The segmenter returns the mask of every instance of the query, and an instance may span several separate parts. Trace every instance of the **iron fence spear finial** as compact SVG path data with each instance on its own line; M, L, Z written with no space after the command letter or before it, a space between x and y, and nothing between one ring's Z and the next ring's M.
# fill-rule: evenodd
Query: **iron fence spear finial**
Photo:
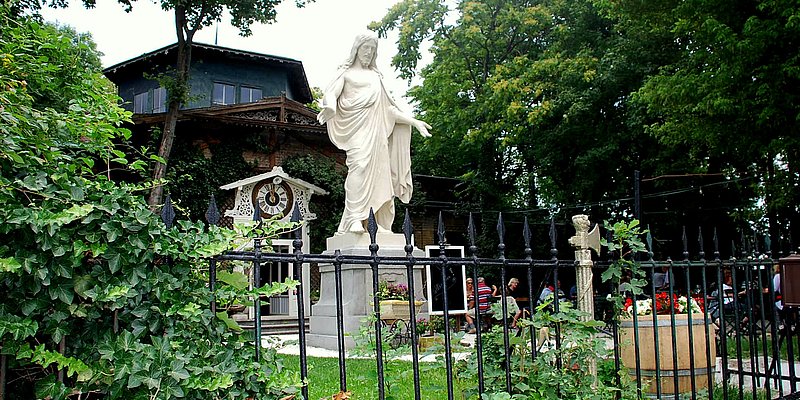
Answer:
M378 228L374 212L371 206L370 208L367 225L367 229L370 239L371 245L376 243L376 236Z
M477 247L475 243L475 227L473 213L470 212L469 217L468 228L468 232L470 244L470 248L471 254L475 254L477 250Z
M703 235L702 232L702 227L698 226L698 238L699 252L699 256L701 260L705 260L704 241Z
M684 225L682 228L682 236L683 252L682 254L684 258L683 257L684 261L689 259L688 242L686 231L686 227Z
M408 208L406 208L405 211L403 226L403 231L405 239L406 247L405 245L405 250L407 254L411 254L413 251L412 237L413 231L413 227L411 222Z
M161 216L162 221L168 229L171 229L176 215L171 199L171 195L168 194L165 199L165 203L162 209Z
M220 215L213 193L210 198L209 205L207 210L205 214L206 221L211 225L217 225L220 219Z
M499 240L498 249L501 253L501 254L504 253L505 246L504 242L505 230L502 212L498 213L497 230Z
M443 216L441 211L440 210L438 217L438 221L437 236L439 241L439 245L441 246L445 245L446 241L445 234L445 229L443 221Z
M524 253L526 260L532 260L532 250L530 245L531 235L529 224L527 216L525 216L523 226L523 237L525 245Z
M551 215L550 224L550 228L549 233L551 248L550 253L552 259L557 259L558 253L556 245L556 240L557 236L554 219Z

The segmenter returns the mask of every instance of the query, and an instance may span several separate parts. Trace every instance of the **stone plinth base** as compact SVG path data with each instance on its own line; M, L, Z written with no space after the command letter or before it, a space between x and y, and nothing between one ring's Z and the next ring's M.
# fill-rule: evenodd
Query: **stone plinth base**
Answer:
M370 265L343 264L341 268L343 324L345 334L345 346L348 350L354 346L353 335L357 334L364 320L374 312L372 270ZM334 350L338 350L335 273L333 264L320 264L321 283L319 300L312 308L312 315L310 319L310 332L306 337L308 346L320 347ZM327 249L324 254L333 254L338 248L343 256L352 255L369 256L369 235L348 233L327 238ZM375 237L379 246L378 255L382 257L405 257L405 239L402 234L380 233ZM407 283L406 267L401 265L378 265L379 280L396 283ZM423 265L416 265L413 269L413 278L415 289L415 300L424 300L424 289L422 283ZM412 253L414 257L424 257L424 251L415 247Z

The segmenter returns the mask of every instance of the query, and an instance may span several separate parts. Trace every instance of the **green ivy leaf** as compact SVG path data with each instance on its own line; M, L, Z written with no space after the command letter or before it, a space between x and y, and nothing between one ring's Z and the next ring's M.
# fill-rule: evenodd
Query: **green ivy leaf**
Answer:
M121 258L120 254L116 253L108 253L104 254L104 258L106 258L108 262L110 272L115 273L119 271L121 265L120 264Z
M73 300L75 292L74 291L74 284L70 279L68 282L60 283L49 287L49 292L51 300L58 299L67 304L71 304Z
M129 375L128 379L127 386L128 389L132 389L141 386L144 377L139 373L137 373Z
M218 281L229 285L233 287L238 290L243 290L249 287L249 282L248 277L244 274L240 272L231 272L223 270L217 273L217 279Z
M49 301L40 297L38 297L23 302L21 307L21 311L22 311L24 315L28 316L32 314L38 310L43 310L49 307Z
M9 273L14 273L18 271L22 266L13 256L8 258L0 258L0 272Z
M0 314L0 338L9 333L14 340L21 340L35 335L38 329L38 323L30 319L24 319L18 316L12 315L6 315Z
M228 328L236 332L240 332L243 330L242 329L235 320L231 319L228 315L227 312L217 312L216 314L217 318L218 318L224 322Z
M57 381L55 375L51 375L41 380L36 382L35 388L36 398L41 399L61 400L66 398L68 391L67 387L61 382Z

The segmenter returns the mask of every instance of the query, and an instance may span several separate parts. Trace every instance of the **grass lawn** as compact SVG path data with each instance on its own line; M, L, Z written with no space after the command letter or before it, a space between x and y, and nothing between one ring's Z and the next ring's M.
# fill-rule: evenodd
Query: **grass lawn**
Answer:
M339 392L339 369L338 358L324 358L308 357L309 398L313 400L328 399ZM377 383L377 370L376 361L371 359L346 359L347 390L351 392L350 399L359 400L373 400L378 398ZM386 385L386 399L395 399L399 400L414 399L413 366L411 362L394 360L384 364L384 378ZM447 385L444 361L435 363L420 363L420 376L421 398L426 399L438 399L447 398ZM477 384L467 383L454 380L454 399L462 399L461 390ZM287 365L299 367L299 357L291 355L278 355L284 359Z

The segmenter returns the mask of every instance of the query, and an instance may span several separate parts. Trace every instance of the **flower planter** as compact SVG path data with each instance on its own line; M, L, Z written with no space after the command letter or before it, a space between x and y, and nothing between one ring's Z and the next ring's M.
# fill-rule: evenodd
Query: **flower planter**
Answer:
M392 323L397 320L410 321L411 315L409 305L407 300L383 300L379 302L380 310L380 318L388 323ZM416 315L419 315L422 305L425 303L421 301L414 301Z
M444 345L444 337L438 333L433 335L419 336L419 351L425 351L430 348L436 345Z
M658 315L655 325L651 314L637 317L640 366L643 383L647 385L647 392L651 397L657 395L658 390L656 370L660 368L661 396L675 395L674 381L677 375L678 393L692 392L692 376L694 376L696 390L706 389L709 385L709 372L713 380L716 355L715 339L710 329L705 326L703 314L693 314L690 327L687 314L676 314L674 327L677 361L677 372L675 369L673 359L673 333L671 315ZM636 357L633 318L620 321L620 337L621 357L623 365L628 368L631 376L636 378ZM689 330L692 332L693 346L689 346ZM658 349L659 360L656 364L656 349ZM710 350L710 364L707 356L707 349ZM656 343L655 335L656 329L658 333L658 343ZM706 342L707 333L709 342Z

